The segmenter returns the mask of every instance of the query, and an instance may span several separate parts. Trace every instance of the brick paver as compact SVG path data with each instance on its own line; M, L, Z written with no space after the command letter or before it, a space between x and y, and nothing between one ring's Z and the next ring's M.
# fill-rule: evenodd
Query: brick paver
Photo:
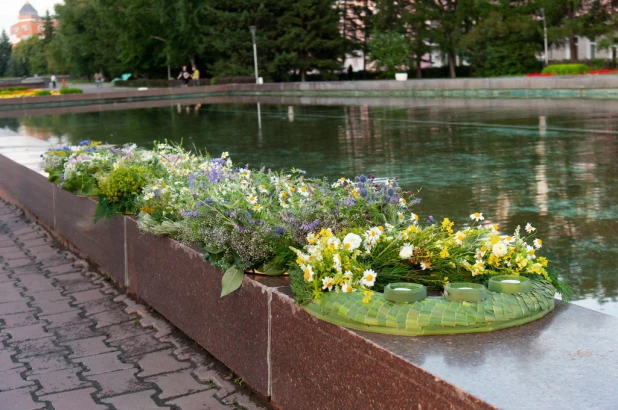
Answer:
M27 221L20 211L0 200L0 409L7 410L42 409L72 410L105 409L111 410L200 409L265 409L269 407L245 388L233 383L230 371L163 319L118 291L89 267L88 263L63 250L48 235L42 228Z

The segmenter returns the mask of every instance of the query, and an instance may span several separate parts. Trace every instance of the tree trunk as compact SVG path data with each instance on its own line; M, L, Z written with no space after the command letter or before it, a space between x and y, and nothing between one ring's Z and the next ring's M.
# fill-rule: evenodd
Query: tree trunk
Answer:
M571 61L574 62L578 61L578 48L576 43L576 39L575 35L571 34L570 36L569 34L569 45L571 57Z
M456 78L456 72L455 67L456 65L455 56L454 52L449 52L448 55L449 73L449 77L452 78Z
M422 55L419 59L417 56L416 63L416 77L417 79L421 79L422 77L422 66L421 68L422 60Z
M306 71L303 67L300 71L301 77L301 82L305 82L306 80Z
M196 65L194 56L190 56L190 60L192 67L197 67Z

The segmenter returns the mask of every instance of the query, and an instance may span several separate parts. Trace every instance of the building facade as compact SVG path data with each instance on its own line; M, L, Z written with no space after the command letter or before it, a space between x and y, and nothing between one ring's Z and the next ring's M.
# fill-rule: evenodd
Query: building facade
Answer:
M26 1L24 5L20 10L17 23L11 26L10 31L10 42L14 45L35 35L41 35L43 32L43 22L36 9L27 1Z

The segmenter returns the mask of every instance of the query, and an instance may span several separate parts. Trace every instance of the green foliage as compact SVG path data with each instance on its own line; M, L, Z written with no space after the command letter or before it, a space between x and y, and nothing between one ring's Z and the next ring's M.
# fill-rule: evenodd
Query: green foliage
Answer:
M408 64L410 59L410 55L409 44L406 38L395 32L389 32L383 33L377 32L373 34L368 47L372 59L376 61L381 69L384 69L387 75L391 76L396 72L406 71L404 66Z
M59 94L79 94L83 93L83 90L76 88L61 88L59 92L61 93Z
M107 200L111 203L117 203L131 198L141 192L150 174L149 169L141 166L120 164L109 173L99 176L99 195Z
M40 90L36 92L35 92L34 96L47 96L51 95L51 92L48 90Z
M543 74L566 75L578 75L587 73L591 69L584 64L553 64L544 68L542 71Z
M495 8L461 40L460 46L467 50L466 54L476 76L483 77L517 75L538 71L537 54L542 50L536 22L532 19L531 15L514 10L511 5L506 8Z
M225 296L234 291L238 289L242 284L244 277L244 271L234 266L232 266L225 272L222 278L222 286L221 297Z
M0 77L1 77L8 73L9 67L9 62L11 57L12 49L9 38L5 31L3 30L0 36Z

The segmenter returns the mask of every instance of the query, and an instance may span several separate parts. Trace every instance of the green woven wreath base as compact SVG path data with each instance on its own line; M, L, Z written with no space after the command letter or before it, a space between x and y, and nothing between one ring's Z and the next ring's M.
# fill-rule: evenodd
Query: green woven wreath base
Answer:
M362 303L363 296L360 292L349 294L331 292L324 295L318 303L309 304L304 308L311 314L325 321L348 328L379 333L412 336L487 332L520 325L539 319L554 309L555 288L549 283L543 280L532 280L532 291L521 294L507 294L488 291L488 297L480 302L461 302L449 301L442 297L429 297L421 301L409 304L393 303L384 299L383 293L375 293L369 303Z

